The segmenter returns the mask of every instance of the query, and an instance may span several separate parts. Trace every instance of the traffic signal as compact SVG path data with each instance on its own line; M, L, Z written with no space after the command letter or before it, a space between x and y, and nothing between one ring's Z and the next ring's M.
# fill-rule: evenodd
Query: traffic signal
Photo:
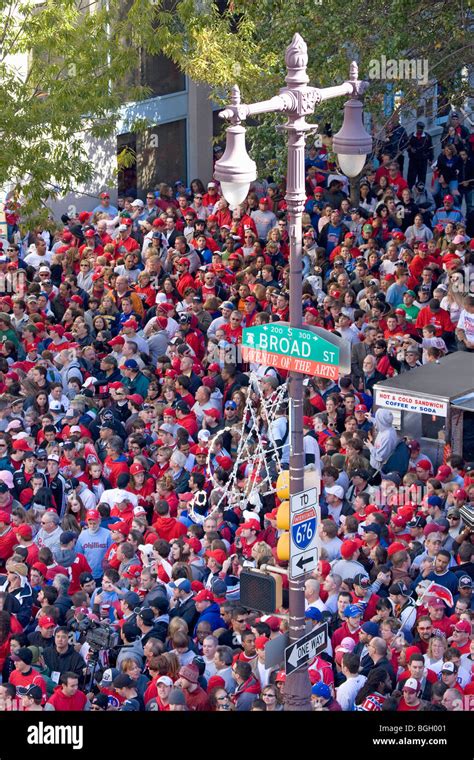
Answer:
M244 607L266 613L273 613L280 609L282 604L282 576L275 574L271 574L258 569L243 568L239 576L240 584L240 602Z
M289 471L284 469L278 476L276 486L276 491L277 495L280 500L284 500L289 498Z
M277 556L280 561L289 561L290 545L289 537L290 517L290 505L289 501L283 501L278 508L277 517L277 529L283 531L278 539L277 546Z
M282 502L278 508L277 519L277 528L283 532L278 539L277 548L277 556L280 561L288 561L290 552L289 529L289 501L285 501L289 498L290 479L288 470L284 470L278 475L276 486L276 492L277 496Z

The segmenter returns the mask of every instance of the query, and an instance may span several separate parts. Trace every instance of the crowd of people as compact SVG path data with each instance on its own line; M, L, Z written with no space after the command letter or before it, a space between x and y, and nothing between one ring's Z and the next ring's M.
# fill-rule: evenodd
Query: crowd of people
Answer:
M268 411L282 395L286 372L242 362L242 329L288 318L289 238L284 183L257 181L242 206L231 211L216 181L164 184L142 197L120 197L115 208L104 191L96 208L28 232L14 203L7 210L8 233L0 259L0 711L283 711L286 679L284 668L265 666L266 644L288 628L288 580L284 578L282 605L269 616L241 604L239 576L244 568L287 564L278 557L277 497L274 489L252 498L267 474L289 469L289 419L284 401L270 426ZM433 148L421 122L410 138L396 122L360 183L360 203L352 207L345 179L332 164L330 146L309 148L306 160L307 199L303 219L304 323L325 328L351 343L353 371L337 380L305 378L304 421L305 467L321 470L320 560L316 571L305 578L307 629L328 622L328 645L308 666L314 711L455 711L467 709L474 691L474 648L472 630L474 465L445 446L443 462L433 462L416 439L409 441L406 459L397 454L401 437L390 410L374 408L374 384L459 350L474 352L474 296L466 285L473 268L472 212L474 179L471 135L453 113L430 191L425 183ZM255 445L268 441L268 461L236 458L242 436ZM400 160L407 149L409 160L407 180Z

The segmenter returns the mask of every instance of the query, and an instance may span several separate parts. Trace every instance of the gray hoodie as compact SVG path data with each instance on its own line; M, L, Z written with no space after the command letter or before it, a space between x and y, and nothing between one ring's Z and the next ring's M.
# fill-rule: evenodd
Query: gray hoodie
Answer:
M393 413L386 409L378 409L375 414L375 425L377 433L375 440L373 444L368 444L370 451L370 465L377 470L381 468L396 448L398 441L397 433L393 427Z

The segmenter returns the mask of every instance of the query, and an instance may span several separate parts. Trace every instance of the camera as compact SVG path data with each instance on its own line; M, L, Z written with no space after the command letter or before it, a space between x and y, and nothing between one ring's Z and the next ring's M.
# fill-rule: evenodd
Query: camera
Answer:
M460 509L460 514L463 521L466 527L473 531L474 531L474 507L471 505L463 505Z
M97 652L104 650L112 649L119 645L119 636L117 632L110 627L112 626L101 624L102 625L93 624L93 628L88 631L86 635L86 641L89 645L92 651Z
M80 634L82 640L88 644L93 652L98 652L104 650L111 649L119 645L119 635L111 626L105 623L98 623L86 617L79 621L73 620L70 624L70 629Z

